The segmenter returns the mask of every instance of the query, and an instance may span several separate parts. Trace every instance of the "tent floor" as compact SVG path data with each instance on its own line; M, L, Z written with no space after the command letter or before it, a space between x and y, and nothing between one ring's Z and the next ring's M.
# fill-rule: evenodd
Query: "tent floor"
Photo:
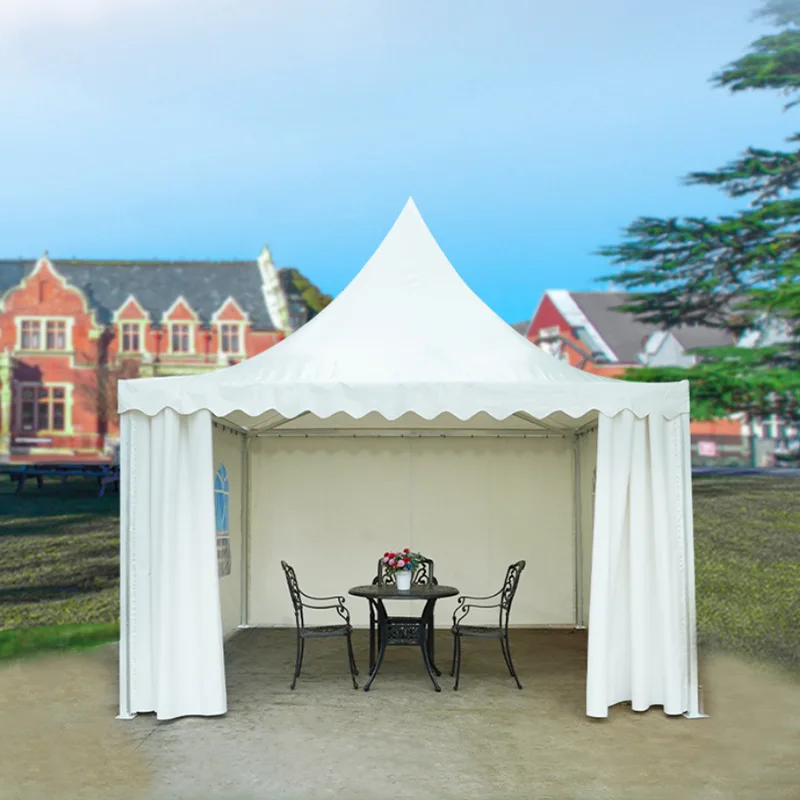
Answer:
M159 723L149 714L125 722L116 720L116 646L80 653L44 657L0 667L0 798L209 798L445 798L705 798L796 798L800 779L800 683L730 657L717 656L702 665L708 720L669 719L659 708L640 715L621 705L603 722L584 717L586 634L560 631L513 631L511 641L523 691L518 690L508 675L497 642L465 642L461 689L454 693L449 675L450 637L445 630L436 636L443 691L434 693L417 649L391 649L370 693L351 689L343 640L312 641L307 645L305 669L294 692L289 689L294 658L293 631L254 629L237 634L227 646L229 713L221 718L188 718ZM363 685L367 653L366 633L358 631L354 641Z

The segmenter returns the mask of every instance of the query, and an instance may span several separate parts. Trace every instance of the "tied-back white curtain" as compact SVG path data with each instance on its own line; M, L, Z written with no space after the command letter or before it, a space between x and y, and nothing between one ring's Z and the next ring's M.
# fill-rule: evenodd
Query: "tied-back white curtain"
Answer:
M589 629L587 688L587 715L607 718L609 706L629 700L633 709L641 712L654 705L663 705L665 713L698 716L696 635L689 423L687 414L668 420L659 414L639 419L627 410L613 417L600 416L599 421Z
M121 703L130 713L155 711L159 720L189 715L218 715L227 712L220 600L217 565L213 486L212 423L208 410L183 416L168 408L152 418L135 411L122 414L121 439L122 500L121 539L123 570L127 572L122 581L122 632L127 640L120 648L122 681L127 680L127 698L121 684Z

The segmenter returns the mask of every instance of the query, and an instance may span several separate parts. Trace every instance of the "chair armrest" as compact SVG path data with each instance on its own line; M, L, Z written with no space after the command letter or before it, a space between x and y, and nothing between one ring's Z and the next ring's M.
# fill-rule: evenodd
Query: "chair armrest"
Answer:
M458 598L458 602L460 603L465 600L488 600L498 596L503 592L502 588L496 592L490 595L486 596L475 596L463 595Z
M302 602L302 607L305 609L324 610L336 610L337 614L343 619L348 626L350 625L350 617L349 612L344 603L344 597L335 597L331 598L312 598L321 600L330 599L341 601L334 604L321 605Z
M299 593L304 597L311 600L320 601L336 600L339 604L344 605L346 601L343 596L313 596L306 593L298 589Z
M502 607L500 602L490 604L471 602L466 601L479 600L487 600L497 596L502 592L496 592L495 594L485 597L478 597L462 596L458 598L458 602L453 614L453 626L457 628L464 619L473 608L489 609Z

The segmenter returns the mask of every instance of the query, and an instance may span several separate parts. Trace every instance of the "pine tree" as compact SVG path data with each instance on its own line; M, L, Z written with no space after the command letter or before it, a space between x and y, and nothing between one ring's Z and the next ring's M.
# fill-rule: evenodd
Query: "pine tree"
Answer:
M624 243L601 248L598 252L622 268L617 274L604 276L634 294L621 310L666 329L676 326L699 324L726 329L737 335L770 324L782 330L782 340L767 347L747 348L742 347L697 351L700 363L689 369L642 369L628 371L626 379L658 381L688 378L692 381L693 413L696 418L713 418L740 411L755 419L777 414L788 422L800 419L800 141L800 132L788 138L789 149L782 152L750 147L738 159L713 172L692 172L683 180L687 185L716 186L732 198L749 198L749 207L736 214L715 218L639 218L626 229ZM768 19L781 31L761 38L751 45L750 52L712 77L713 85L735 92L769 89L780 91L786 98L785 111L800 103L800 0L769 0L755 16Z

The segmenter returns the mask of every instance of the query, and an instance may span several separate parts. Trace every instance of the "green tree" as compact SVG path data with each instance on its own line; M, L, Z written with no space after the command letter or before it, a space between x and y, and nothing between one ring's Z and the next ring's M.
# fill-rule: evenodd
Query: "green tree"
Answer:
M800 148L800 132L787 139L791 149L782 152L749 147L739 158L712 172L692 172L683 180L686 185L716 186L732 198L749 197L749 207L737 213L716 218L640 218L626 228L624 242L598 250L621 270L600 279L624 286L633 295L620 310L663 328L699 324L726 329L737 335L769 324L782 326L783 341L755 349L740 347L697 351L700 363L688 369L640 369L627 371L626 379L660 381L689 378L692 386L693 414L698 418L717 417L740 411L755 419L777 413L790 422L800 418ZM755 16L768 19L782 30L753 42L748 53L712 77L713 85L735 92L762 89L779 90L786 98L785 110L800 102L800 0L770 0Z
M332 297L321 292L319 288L310 281L296 269L287 267L287 271L295 288L301 296L303 301L309 309L309 319L314 317L332 302Z

